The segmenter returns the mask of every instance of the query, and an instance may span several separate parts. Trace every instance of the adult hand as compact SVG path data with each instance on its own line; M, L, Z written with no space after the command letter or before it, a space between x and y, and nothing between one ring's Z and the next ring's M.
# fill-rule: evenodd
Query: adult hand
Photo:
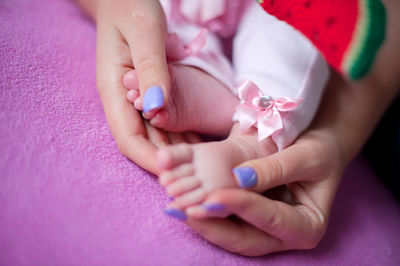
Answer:
M381 74L386 72L380 68L382 72L374 72L366 79L357 83L348 83L336 75L332 80L322 103L322 107L311 128L304 133L293 145L273 155L244 163L237 167L250 167L245 170L257 176L257 184L248 191L236 188L217 190L208 196L204 203L204 207L193 207L186 210L188 217L186 223L209 241L232 252L249 256L262 255L283 250L300 249L309 249L315 247L323 236L327 226L332 203L344 169L351 160L358 152L388 105L396 95L399 87L381 82ZM286 184L291 196L274 199L256 193ZM209 217L224 217L232 213L240 219L225 219Z
M330 210L344 168L340 161L338 149L327 132L316 130L309 131L290 147L269 157L247 162L237 167L251 167L258 178L257 184L249 191L238 189L221 189L208 196L204 206L218 206L216 211L208 211L204 208L190 209L186 211L189 217L187 224L211 242L232 252L248 256L262 255L283 250L302 249L309 249L315 247L324 234L327 226ZM288 184L288 189L291 194L291 198L283 191L282 198L275 200L253 192L262 192L281 185ZM222 219L198 219L215 216L225 216L229 214L234 214L242 220Z
M122 76L135 67L138 78L141 95L145 95L145 91L149 88L156 88L156 92L162 91L161 95L156 95L156 102L159 106L150 107L161 107L168 99L169 94L170 82L165 53L165 44L167 36L167 30L165 17L162 8L157 0L77 0L96 21L98 30L97 53L97 81L99 93L103 104L108 123L116 141L119 150L127 157L150 172L157 174L157 169L152 159L158 147L169 143L172 135L173 141L199 141L191 134L171 134L167 135L143 122L139 112L126 99L126 90L123 85Z
M250 256L266 254L282 250L295 249L306 249L314 247L322 237L326 228L333 199L340 181L343 170L350 161L360 150L387 107L400 92L400 54L396 52L400 43L398 11L400 11L400 1L384 0L388 16L387 39L380 51L369 76L354 84L346 82L336 75L331 81L326 94L321 104L321 108L312 126L290 147L274 155L245 163L239 166L254 169L258 177L257 185L250 191L238 189L225 189L216 191L206 199L206 204L222 204L213 209L225 207L225 211L209 212L202 210L194 210L191 216L188 209L189 218L186 223L211 242L232 252ZM285 183L292 194L292 201L270 199L255 193ZM195 219L189 217L225 216L232 213L241 218L236 220L211 218L205 219Z

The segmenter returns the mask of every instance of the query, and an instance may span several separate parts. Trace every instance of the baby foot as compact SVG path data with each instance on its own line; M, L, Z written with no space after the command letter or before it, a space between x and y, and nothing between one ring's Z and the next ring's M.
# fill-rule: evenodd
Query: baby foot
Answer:
M230 187L249 187L244 183L252 180L235 180L232 170L235 166L245 161L265 156L276 152L277 148L274 142L270 138L258 143L256 131L248 134L242 134L239 130L237 126L235 126L229 138L223 141L196 144L192 145L186 144L181 144L170 146L160 149L157 155L157 163L161 171L159 182L166 188L168 194L175 198L173 206L179 209L183 209L201 203L211 191L219 188Z
M200 133L215 135L227 135L233 125L232 118L236 107L240 102L222 83L203 71L194 67L178 65L170 65L169 69L172 83L172 86L170 99L166 106L159 110L143 113L143 117L149 120L151 125L168 131L175 132L194 131ZM128 100L134 103L135 108L139 110L143 110L143 106L142 97L139 97L137 78L135 72L131 71L124 76L124 84L129 90L127 94Z

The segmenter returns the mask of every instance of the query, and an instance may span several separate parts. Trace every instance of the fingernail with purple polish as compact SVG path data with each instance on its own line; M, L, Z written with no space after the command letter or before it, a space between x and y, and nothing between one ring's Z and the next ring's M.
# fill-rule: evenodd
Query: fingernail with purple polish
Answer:
M164 213L170 216L180 220L186 220L187 218L186 214L181 210L174 208L169 208L164 210Z
M175 198L172 196L168 195L167 198L168 200L173 201Z
M238 167L233 169L233 172L237 179L240 187L245 188L249 188L255 186L257 183L258 178L257 175L256 171L253 168L249 167Z
M162 107L164 103L164 95L161 87L157 86L153 86L149 88L148 88L146 92L145 93L143 103L143 110L144 112L148 112L154 109Z
M204 208L208 211L222 211L226 209L226 206L224 204L218 203L205 203L204 205L203 203L203 208Z

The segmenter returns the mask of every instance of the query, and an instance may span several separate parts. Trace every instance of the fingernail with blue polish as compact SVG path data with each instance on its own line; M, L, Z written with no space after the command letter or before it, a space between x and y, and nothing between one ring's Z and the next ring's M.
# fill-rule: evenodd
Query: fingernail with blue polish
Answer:
M222 211L226 209L226 206L224 204L218 203L205 203L204 205L203 203L203 208L204 208L208 211Z
M253 168L249 167L238 167L233 169L233 172L237 179L240 186L240 187L245 188L249 188L255 186L257 183L258 178L257 175L256 171Z
M153 86L149 88L148 88L146 92L145 93L143 103L143 110L144 112L148 112L154 109L162 107L164 103L164 95L161 87L157 86Z
M187 218L186 214L181 210L174 208L169 208L164 210L164 213L172 217L176 218L180 220L186 220Z

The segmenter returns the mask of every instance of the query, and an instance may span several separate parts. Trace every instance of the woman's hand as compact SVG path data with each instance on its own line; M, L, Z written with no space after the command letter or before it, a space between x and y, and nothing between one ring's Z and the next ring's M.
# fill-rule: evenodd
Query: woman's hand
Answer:
M343 170L343 165L340 161L338 150L330 135L317 130L310 130L294 144L288 148L271 156L247 162L237 167L251 167L257 175L258 179L256 186L249 191L238 189L221 189L208 196L205 202L206 206L223 206L221 211L216 212L203 210L186 210L189 217L187 224L211 242L232 252L250 256L262 255L279 251L297 249L309 249L315 247L324 234L327 226L331 207ZM253 192L262 192L288 183L287 191L282 187L264 196ZM229 214L234 214L241 219L236 219L204 218L212 216L223 217Z
M311 128L304 133L293 145L273 155L244 163L236 167L250 167L257 177L257 184L249 191L238 189L221 189L210 194L205 201L207 208L190 208L185 211L188 216L187 224L211 242L232 252L250 256L262 255L283 250L308 249L315 247L323 236L326 229L332 204L345 167L358 152L388 105L396 95L398 90L398 86L388 86L380 81L380 73L375 72L359 83L348 83L336 75L332 80L323 101L318 115ZM282 193L269 189L286 184L288 189ZM225 217L230 214L235 214L235 219L209 218L212 217ZM214 211L207 211L210 206L216 206ZM256 194L268 190L264 195Z
M198 141L198 138L190 134L186 135L172 134L167 135L143 122L141 115L126 99L126 90L123 86L122 77L134 67L138 76L140 92L142 98L147 88L157 86L162 89L164 100L161 105L168 100L170 82L165 53L165 45L167 34L167 28L164 13L160 3L156 0L77 0L81 5L96 21L98 30L97 53L97 79L98 89L104 108L108 123L116 141L119 150L127 157L150 172L157 173L153 158L158 147L170 142L171 137L180 141Z

